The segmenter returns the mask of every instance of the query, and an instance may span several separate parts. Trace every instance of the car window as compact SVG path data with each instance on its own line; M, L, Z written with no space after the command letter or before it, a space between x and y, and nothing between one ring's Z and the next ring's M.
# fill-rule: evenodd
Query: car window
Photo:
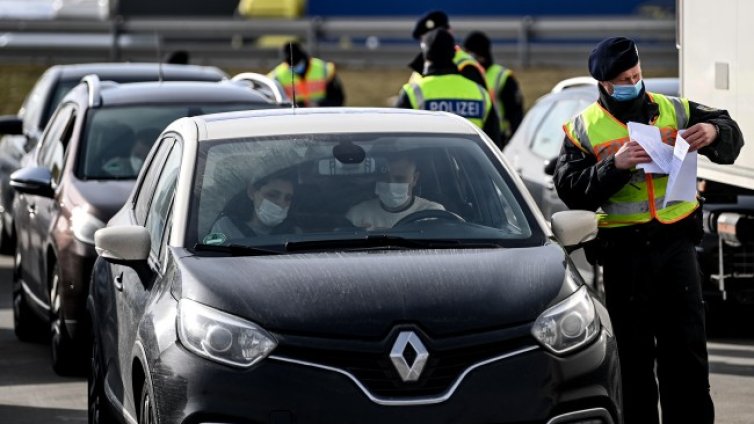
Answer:
M148 209L154 190L154 185L162 170L164 161L174 142L173 137L167 137L160 141L156 151L152 156L147 169L139 183L134 209L135 216L136 220L139 225L145 225Z
M541 235L536 223L506 171L478 136L438 134L383 134L319 134L296 137L270 137L201 142L199 151L186 241L189 246L196 244L235 244L283 248L289 242L350 238L362 238L366 235L392 236L423 240L491 241L497 243L516 245L534 243Z
M80 151L76 168L76 176L81 179L134 179L138 174L146 154L163 129L176 119L189 116L247 109L259 107L259 103L249 104L230 103L226 104L185 104L139 105L108 107L92 110L88 115L83 145Z
M154 192L148 211L145 226L150 235L151 241L152 251L155 255L159 254L160 248L160 244L171 204L180 167L182 150L180 143L174 143L174 146L168 155L157 183Z
M63 106L59 109L44 135L40 144L37 158L38 164L50 170L53 178L53 182L57 183L61 176L65 151L71 136L76 119L75 108L74 104L68 104Z
M582 110L588 104L586 101L577 99L563 99L554 103L545 116L537 129L531 145L531 149L533 153L545 159L550 159L556 157L560 149L565 135L562 129L563 124Z
M30 92L20 109L19 114L23 120L24 129L34 131L42 131L47 123L47 117L43 118L43 114L45 114L45 104L47 101L49 91L54 79L54 73L48 70L40 78Z

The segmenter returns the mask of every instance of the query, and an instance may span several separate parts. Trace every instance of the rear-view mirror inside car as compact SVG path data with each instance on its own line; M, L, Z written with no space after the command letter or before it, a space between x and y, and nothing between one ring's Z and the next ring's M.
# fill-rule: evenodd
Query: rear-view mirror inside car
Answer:
M369 157L358 163L344 163L335 158L325 159L318 160L318 171L319 175L326 175L330 176L335 175L370 175L377 172L377 161L373 158Z

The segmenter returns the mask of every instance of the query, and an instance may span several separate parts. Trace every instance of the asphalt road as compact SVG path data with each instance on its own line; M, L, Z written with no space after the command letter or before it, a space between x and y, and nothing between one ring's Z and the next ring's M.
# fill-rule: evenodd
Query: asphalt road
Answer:
M86 423L86 382L84 378L62 378L53 373L49 362L49 345L24 343L15 340L12 326L10 257L0 255L0 420L3 424ZM754 422L754 343L754 327L750 318L740 320L743 335L723 340L714 340L709 343L712 393L716 406L718 424L750 424Z

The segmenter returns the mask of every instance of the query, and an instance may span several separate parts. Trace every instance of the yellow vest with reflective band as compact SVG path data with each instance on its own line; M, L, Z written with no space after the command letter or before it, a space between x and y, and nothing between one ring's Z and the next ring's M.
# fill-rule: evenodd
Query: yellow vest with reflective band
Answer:
M510 125L509 121L505 117L504 105L500 102L498 102L497 93L503 88L506 83L508 78L512 73L512 71L500 65L492 64L486 71L485 75L487 86L492 94L491 94L493 102L495 103L496 109L500 123L500 129L503 134L509 135Z
M476 59L463 49L456 45L455 48L455 53L453 61L460 73L461 70L467 66L475 66L479 71L480 75L484 76L485 72L484 68L479 63ZM423 76L419 73L413 72L408 82L409 84L418 83L422 80ZM488 89L491 97L493 95L492 88L488 82L486 89Z
M664 224L674 223L690 215L699 205L698 201L680 201L668 202L667 207L662 207L669 175L659 174L646 174L640 169L633 169L631 181L614 194L601 206L602 212L598 214L600 228L618 227L648 222L655 219ZM596 101L571 121L566 123L563 128L567 136L578 148L587 153L595 155L598 161L615 154L629 139L627 126L612 115ZM651 124L659 128L663 142L673 147L678 130L687 128L689 113L689 104L687 99L666 96L655 93L647 93L651 101L659 106L659 115Z
M293 87L295 84L295 90L296 100L307 106L315 106L326 97L326 89L327 83L331 80L334 75L334 64L315 58L310 58L306 73L303 78L293 72L287 63L281 63L267 75L270 77L277 80L284 88L289 98L293 99Z
M410 83L403 86L413 109L440 111L450 112L466 118L479 127L483 128L484 122L492 108L491 100L485 88L458 74L447 74L449 75L426 76L418 83Z

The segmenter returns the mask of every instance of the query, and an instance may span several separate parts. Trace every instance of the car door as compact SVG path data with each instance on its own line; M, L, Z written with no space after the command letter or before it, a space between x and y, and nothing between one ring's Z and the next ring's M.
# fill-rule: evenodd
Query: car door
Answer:
M139 193L136 204L136 219L143 219L143 224L150 234L151 248L147 271L138 272L132 268L121 267L119 274L114 275L115 280L121 279L120 289L116 293L116 308L118 312L118 346L127 347L119 350L120 360L120 373L125 383L130 381L132 363L130 357L138 332L139 325L152 295L153 289L162 282L164 249L162 247L180 167L182 151L181 145L172 138L162 139L161 150L170 149L161 168L150 168L148 177L157 178L152 189ZM134 406L133 399L128 397L124 398L127 407ZM125 393L132 392L125 389Z
M21 259L20 263L23 270L24 280L29 284L31 289L39 299L48 300L46 260L45 256L48 238L53 215L56 208L55 200L47 197L27 194L19 195L18 205L15 210L21 215L25 213L24 221L17 224ZM75 104L70 103L63 106L58 110L45 133L28 166L43 167L49 169L53 177L53 188L54 190L62 174L65 149L69 142L75 125L77 115Z
M526 158L526 176L527 186L546 219L550 219L553 213L567 209L564 203L559 199L552 180L552 176L545 174L544 167L547 162L556 159L561 148L565 135L562 129L563 124L584 109L591 102L580 97L560 97L551 102L532 135L527 152L521 155Z

